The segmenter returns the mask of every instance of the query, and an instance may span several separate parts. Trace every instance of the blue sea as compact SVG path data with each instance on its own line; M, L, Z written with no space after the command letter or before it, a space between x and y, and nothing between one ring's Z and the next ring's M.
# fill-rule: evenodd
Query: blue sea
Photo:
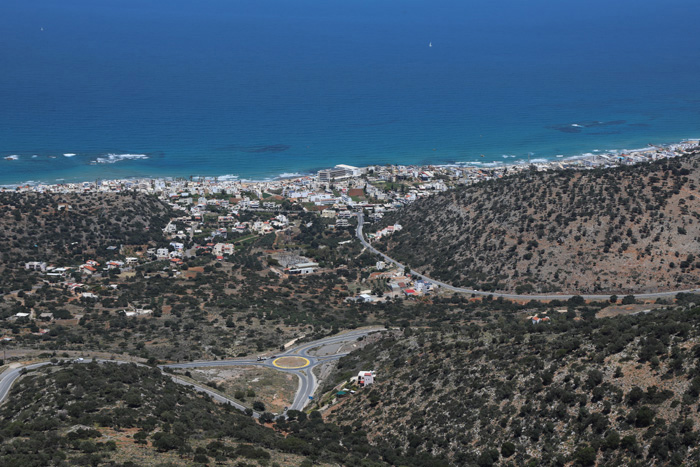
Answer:
M128 177L227 176L254 180L312 171L335 165L513 162L531 157L545 159L613 149L634 148L700 137L700 2L688 0L590 0L583 2L500 0L385 1L233 0L1 0L0 9L0 184L89 180Z

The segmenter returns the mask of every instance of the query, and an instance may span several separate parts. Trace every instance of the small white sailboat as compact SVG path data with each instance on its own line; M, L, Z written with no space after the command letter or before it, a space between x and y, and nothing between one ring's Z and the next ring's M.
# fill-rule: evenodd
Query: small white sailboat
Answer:
M432 47L432 42L429 42L429 47Z

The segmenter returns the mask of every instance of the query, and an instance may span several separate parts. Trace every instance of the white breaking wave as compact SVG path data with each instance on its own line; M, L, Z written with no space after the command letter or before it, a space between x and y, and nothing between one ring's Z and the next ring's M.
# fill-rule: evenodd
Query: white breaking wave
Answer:
M473 161L471 162L456 162L461 166L466 166L493 167L498 167L503 165L503 163L498 161L487 162Z
M304 175L300 173L282 173L280 174L279 174L278 178L288 178L303 177Z
M233 181L238 179L239 177L240 176L229 174L225 174L227 175L224 175L217 177L219 181Z
M573 160L586 159L591 158L596 156L597 155L592 153L588 152L571 156L567 157L567 160Z
M108 154L104 157L98 157L94 162L101 164L112 164L120 161L127 160L131 160L148 159L148 156L144 154Z
M65 157L70 157L68 158L76 156L76 154L72 153L66 153L62 155Z

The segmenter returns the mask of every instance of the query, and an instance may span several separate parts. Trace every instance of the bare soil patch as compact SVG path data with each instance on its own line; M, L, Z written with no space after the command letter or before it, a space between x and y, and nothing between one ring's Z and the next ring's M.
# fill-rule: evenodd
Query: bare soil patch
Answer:
M629 315L651 311L655 309L662 308L656 305L642 304L632 304L628 305L615 305L607 307L601 310L596 314L596 318L603 318L624 315Z
M229 367L203 368L189 371L193 380L206 384L215 383L218 391L240 402L244 405L252 408L253 402L260 401L264 403L267 411L280 413L292 403L298 386L298 379L294 375L268 368L254 367L242 367L233 366ZM245 394L243 398L235 397L241 393Z

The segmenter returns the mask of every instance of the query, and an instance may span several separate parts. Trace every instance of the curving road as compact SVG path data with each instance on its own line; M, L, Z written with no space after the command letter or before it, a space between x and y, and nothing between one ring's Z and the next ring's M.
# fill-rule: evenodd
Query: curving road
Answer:
M13 384L17 379L26 370L33 370L45 366L54 364L50 362L42 362L38 363L10 368L0 374L0 404L6 399ZM218 402L230 404L240 410L245 412L245 407L233 400L212 391L206 387L179 379L174 375L163 372L164 375L172 378L175 383L183 385L192 389L198 392L205 393ZM98 359L94 360L100 364L107 363L126 364L133 363L139 366L152 367L139 363L116 360ZM80 362L74 361L74 363L85 364L91 362L91 358ZM253 411L253 418L259 418L260 414Z
M20 366L13 368L9 368L0 375L0 402L4 401L8 395L12 385L17 378L21 375L24 370L31 370L51 364L50 362L43 362L24 366Z
M510 293L488 292L454 286L431 278L414 270L410 270L411 274L425 280L438 285L444 289L459 293L464 293L482 296L487 296L500 297L509 299L532 300L547 300L562 299L566 300L575 296L580 296L585 299L600 300L608 300L612 294L554 294L526 295ZM364 247L376 254L381 256L386 262L393 264L402 269L407 267L378 250L365 240L363 233L364 218L362 213L358 213L358 225L356 231L356 235ZM700 288L662 292L633 294L636 298L645 299L650 299L674 297L679 293L695 293L700 292Z
M162 365L158 367L163 374L173 379L175 383L187 386L199 392L205 393L218 402L227 403L242 411L246 411L246 407L237 402L200 385L185 381L175 375L165 372L165 368L190 368L232 366L261 366L296 375L300 382L293 403L289 406L289 410L303 410L315 392L318 386L318 382L313 372L315 367L329 361L337 360L347 355L347 352L339 352L343 345L353 342L360 338L385 329L381 327L356 330L302 344L281 353L272 358L261 361L250 359L204 361ZM8 369L0 375L0 404L7 397L12 385L24 370L30 370L53 364L49 362L41 362ZM284 366L283 357L295 357L303 359L307 362L303 366L289 367ZM135 364L141 366L148 366L140 363L130 362L117 360L95 359L98 363ZM89 363L93 359L87 359L76 363ZM253 411L253 417L259 418L259 413Z
M371 333L384 330L383 327L352 331L303 344L278 354L273 358L261 361L250 359L240 359L194 362L163 365L161 368L192 368L226 366L256 366L265 367L296 375L300 381L293 403L287 409L292 410L301 410L306 406L318 387L318 382L313 372L315 367L328 361L340 359L348 353L338 352L342 345L354 341ZM309 363L300 368L287 368L275 364L281 357L297 357L306 359Z

